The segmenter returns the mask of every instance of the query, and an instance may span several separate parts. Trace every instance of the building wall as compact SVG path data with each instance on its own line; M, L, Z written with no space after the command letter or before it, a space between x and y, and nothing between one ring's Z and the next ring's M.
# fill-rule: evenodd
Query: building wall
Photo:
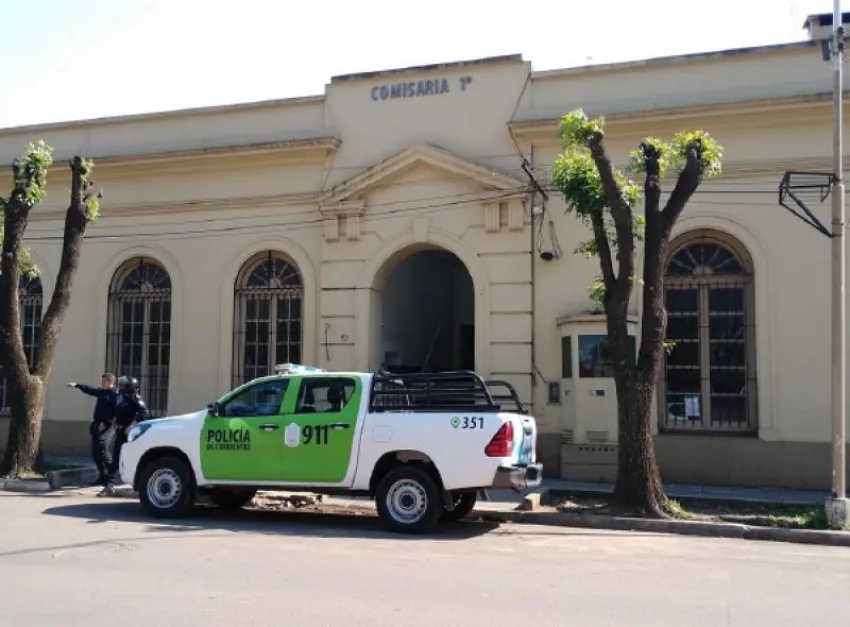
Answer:
M323 97L110 120L0 131L0 161L7 162L31 140L42 138L56 147L57 164L50 173L50 195L33 217L28 234L48 297L58 270L62 210L69 174L63 160L78 150L97 159L95 180L106 189L102 218L89 230L47 397L46 449L85 451L89 400L61 386L67 380L96 381L105 366L108 290L113 273L129 258L146 254L166 267L172 280L172 344L169 414L194 410L230 389L234 285L241 265L258 251L277 250L299 268L304 284L303 361L334 369L370 369L380 364L382 324L393 334L405 332L381 306L391 272L418 250L444 250L455 254L468 271L474 308L476 367L483 375L510 379L530 403L542 429L541 451L548 474L591 479L611 478L616 460L616 403L611 378L576 378L578 336L604 333L604 320L592 314L587 292L599 265L572 252L589 234L553 191L543 209L533 207L521 156L527 156L541 185L560 151L557 118L576 106L608 115L607 147L618 166L645 135L669 135L684 128L705 128L724 145L724 175L704 182L675 229L675 236L707 228L735 239L753 262L757 433L737 436L685 435L658 432L656 444L665 480L820 487L829 485L829 326L828 241L777 206L777 185L786 169L823 169L830 159L829 75L815 46L799 45L618 66L536 73L521 59L334 78ZM563 377L562 340L573 337L572 377ZM404 98L404 89L431 81L430 94ZM639 287L630 309L635 325L641 315ZM402 282L410 289L422 280L412 276ZM823 204L817 214L826 222L829 208Z

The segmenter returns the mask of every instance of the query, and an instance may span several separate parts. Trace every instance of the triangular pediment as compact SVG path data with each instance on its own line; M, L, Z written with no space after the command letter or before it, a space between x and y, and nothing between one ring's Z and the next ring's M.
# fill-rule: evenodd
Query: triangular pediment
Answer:
M366 170L329 190L321 196L322 205L334 205L352 200L377 185L384 184L389 180L420 166L430 167L450 174L456 178L465 179L480 186L486 191L522 191L526 185L524 181L476 163L445 150L428 144L418 144L410 147L380 162Z

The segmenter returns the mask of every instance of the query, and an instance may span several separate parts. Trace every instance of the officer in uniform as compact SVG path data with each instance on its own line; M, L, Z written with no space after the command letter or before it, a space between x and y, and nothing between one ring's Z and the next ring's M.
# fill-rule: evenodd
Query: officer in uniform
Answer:
M105 486L110 482L108 477L112 463L112 455L115 433L114 427L115 413L118 400L118 393L115 388L116 376L110 373L103 373L100 388L73 382L66 383L67 387L79 390L85 394L97 399L89 429L91 440L92 456L98 471L97 484Z
M139 381L134 377L123 376L118 379L119 400L115 412L115 439L110 472L110 484L106 486L101 494L105 496L110 495L114 492L113 482L121 483L120 474L120 453L124 443L126 443L129 430L138 423L150 419L150 412L141 398L139 391Z

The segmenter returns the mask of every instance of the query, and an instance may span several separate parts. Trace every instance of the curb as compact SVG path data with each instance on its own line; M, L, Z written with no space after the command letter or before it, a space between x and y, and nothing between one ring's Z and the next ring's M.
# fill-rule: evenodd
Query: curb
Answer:
M659 533L690 536L781 542L811 545L850 547L850 532L751 526L737 523L647 519L564 513L555 511L498 511L474 509L467 519L491 522L652 533ZM306 505L321 506L326 505L335 509L362 510L375 511L374 505L369 501L361 503L347 501L343 503L324 502L311 495L302 494L294 499L292 494L276 492L261 492L257 495L268 504L289 502L296 507ZM0 491L39 494L56 491L48 480L6 479L0 481ZM137 494L129 487L120 486L110 498L136 498ZM68 492L89 495L85 492L71 490Z
M527 512L521 511L499 512L475 510L470 516L487 521L550 526L673 534L680 535L780 542L827 546L839 546L850 547L850 533L837 531L763 527L748 526L743 524L690 521L645 519L591 515L571 514L549 511Z
M96 467L92 466L84 466L51 471L47 473L47 479L50 485L54 489L58 489L68 487L87 487L93 484L97 478L98 472Z
M53 488L48 481L31 479L2 479L0 482L0 491L20 493L41 494L51 492Z

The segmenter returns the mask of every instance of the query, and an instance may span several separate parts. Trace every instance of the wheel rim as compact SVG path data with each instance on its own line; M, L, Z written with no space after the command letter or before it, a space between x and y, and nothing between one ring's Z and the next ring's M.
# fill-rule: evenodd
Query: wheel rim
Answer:
M182 491L182 483L180 477L174 470L167 468L163 468L154 472L147 483L147 493L148 499L155 507L163 509L172 506L179 498Z
M394 520L406 524L412 524L417 522L425 515L428 505L427 493L422 485L415 481L408 479L401 479L393 484L389 490L386 499L387 508Z

